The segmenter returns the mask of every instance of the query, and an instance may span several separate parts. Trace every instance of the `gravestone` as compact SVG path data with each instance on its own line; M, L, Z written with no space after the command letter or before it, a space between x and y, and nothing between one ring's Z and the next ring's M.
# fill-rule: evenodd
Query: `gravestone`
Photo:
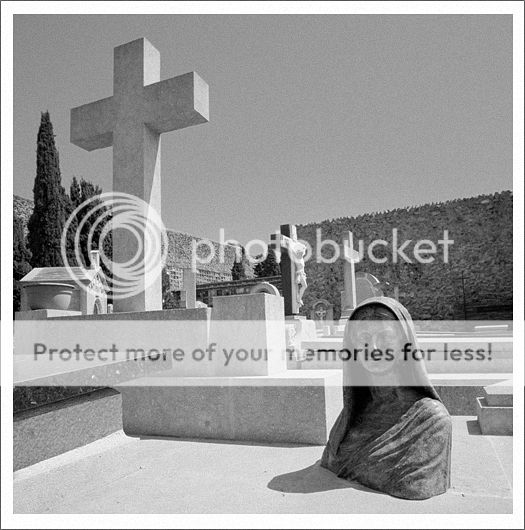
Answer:
M108 312L107 295L107 286L100 265L98 250L90 250L90 267L87 269L83 267L42 267L34 268L20 280L21 292L21 310L15 313L15 318L19 320L28 320L73 315L80 315L103 314Z
M265 293L270 294L277 296L281 296L279 290L272 284L268 282L259 282L250 288L249 294Z
M381 285L382 285L379 279L373 275L367 272L360 272L356 274L356 284L357 302L358 304L365 300L369 298L376 297L384 296L384 294Z
M356 306L368 298L384 296L380 281L373 275L367 272L359 272L355 274L355 282ZM353 310L353 308L346 308L341 314L341 318L348 318ZM342 304L347 299L348 295L344 290L341 293Z
M314 302L312 306L311 313L311 319L315 321L318 326L321 326L333 323L333 304L326 300L322 299Z
M341 318L347 318L349 315L357 305L357 293L356 282L355 265L359 260L359 253L353 249L353 234L349 230L343 244L343 252L344 262L343 267L344 285L344 289L341 294L342 295L341 310Z
M150 222L152 211L161 214L160 135L166 132L208 122L208 85L194 72L160 81L160 54L147 39L141 38L114 48L113 96L71 109L71 124L70 139L72 143L88 151L113 146L113 191L130 194L143 200L148 206L144 216L149 230L159 231L160 227ZM146 268L145 258L152 250L145 229L133 238L129 230L119 229L118 225L113 227L113 261L118 264L136 259L143 273L136 274L137 282L133 296L114 299L115 312L162 310L161 259Z

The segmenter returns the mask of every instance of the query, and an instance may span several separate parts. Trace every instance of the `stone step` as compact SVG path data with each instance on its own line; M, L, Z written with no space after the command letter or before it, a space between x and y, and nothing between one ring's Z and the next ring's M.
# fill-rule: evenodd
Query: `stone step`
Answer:
M434 373L485 373L508 373L513 371L513 363L512 359L502 359L494 358L490 361L477 362L460 360L461 361L450 361L438 360L426 361L425 364L427 371Z
M486 402L488 406L501 407L513 407L513 385L506 382L502 384L492 385L484 388L484 397Z
M450 414L454 416L461 415L470 415L475 416L477 413L476 399L483 394L484 388L490 385L502 384L507 383L513 373L434 373L429 372L428 376ZM312 370L299 368L294 372L303 373L315 372ZM341 375L342 370L330 370ZM305 363L301 363L304 367Z
M289 371L268 376L226 377L168 377L143 378L123 383L117 388L122 395L123 425L125 434L153 436L171 436L181 438L215 439L273 443L325 444L331 427L342 408L342 373L335 371Z
M483 390L486 386L505 382L512 374L504 373L500 374L496 373L483 373L469 374L447 373L429 373L429 379L451 415L471 415L475 416L477 413L477 398L483 394Z
M489 406L485 397L478 397L476 402L477 406L477 415L481 433L485 435L513 435L513 406Z

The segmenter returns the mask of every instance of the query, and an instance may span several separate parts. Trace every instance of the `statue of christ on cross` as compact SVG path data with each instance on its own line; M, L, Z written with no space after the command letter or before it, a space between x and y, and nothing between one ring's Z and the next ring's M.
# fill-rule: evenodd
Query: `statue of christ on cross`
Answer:
M303 295L307 287L307 277L305 271L305 264L304 257L306 253L306 246L296 239L293 239L287 236L281 235L280 238L280 242L281 246L287 249L291 260L295 263L295 282L298 286L296 297L297 303L300 308L304 305L302 299Z
M280 227L280 232L271 234L271 246L275 252L280 262L282 281L282 287L285 306L285 315L290 317L299 314L300 307L304 305L302 298L307 287L307 277L305 271L305 257L308 247L298 240L296 226L287 224ZM285 250L281 257L281 247Z

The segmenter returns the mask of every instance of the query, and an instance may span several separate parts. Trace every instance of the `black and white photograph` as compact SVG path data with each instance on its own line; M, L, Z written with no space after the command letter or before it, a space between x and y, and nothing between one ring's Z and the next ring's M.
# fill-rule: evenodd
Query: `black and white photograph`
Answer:
M523 2L40 2L2 1L2 297L1 302L2 528L523 528L524 293Z

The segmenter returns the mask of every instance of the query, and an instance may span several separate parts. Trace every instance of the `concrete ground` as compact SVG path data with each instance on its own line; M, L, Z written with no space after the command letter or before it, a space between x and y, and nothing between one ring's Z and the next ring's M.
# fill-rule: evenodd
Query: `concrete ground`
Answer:
M317 464L323 449L319 446L264 445L230 442L128 437L121 432L89 445L18 471L14 475L14 513L512 513L512 436L481 436L475 417L457 416L453 419L452 487L446 494L424 501L409 501L397 499L342 480Z

